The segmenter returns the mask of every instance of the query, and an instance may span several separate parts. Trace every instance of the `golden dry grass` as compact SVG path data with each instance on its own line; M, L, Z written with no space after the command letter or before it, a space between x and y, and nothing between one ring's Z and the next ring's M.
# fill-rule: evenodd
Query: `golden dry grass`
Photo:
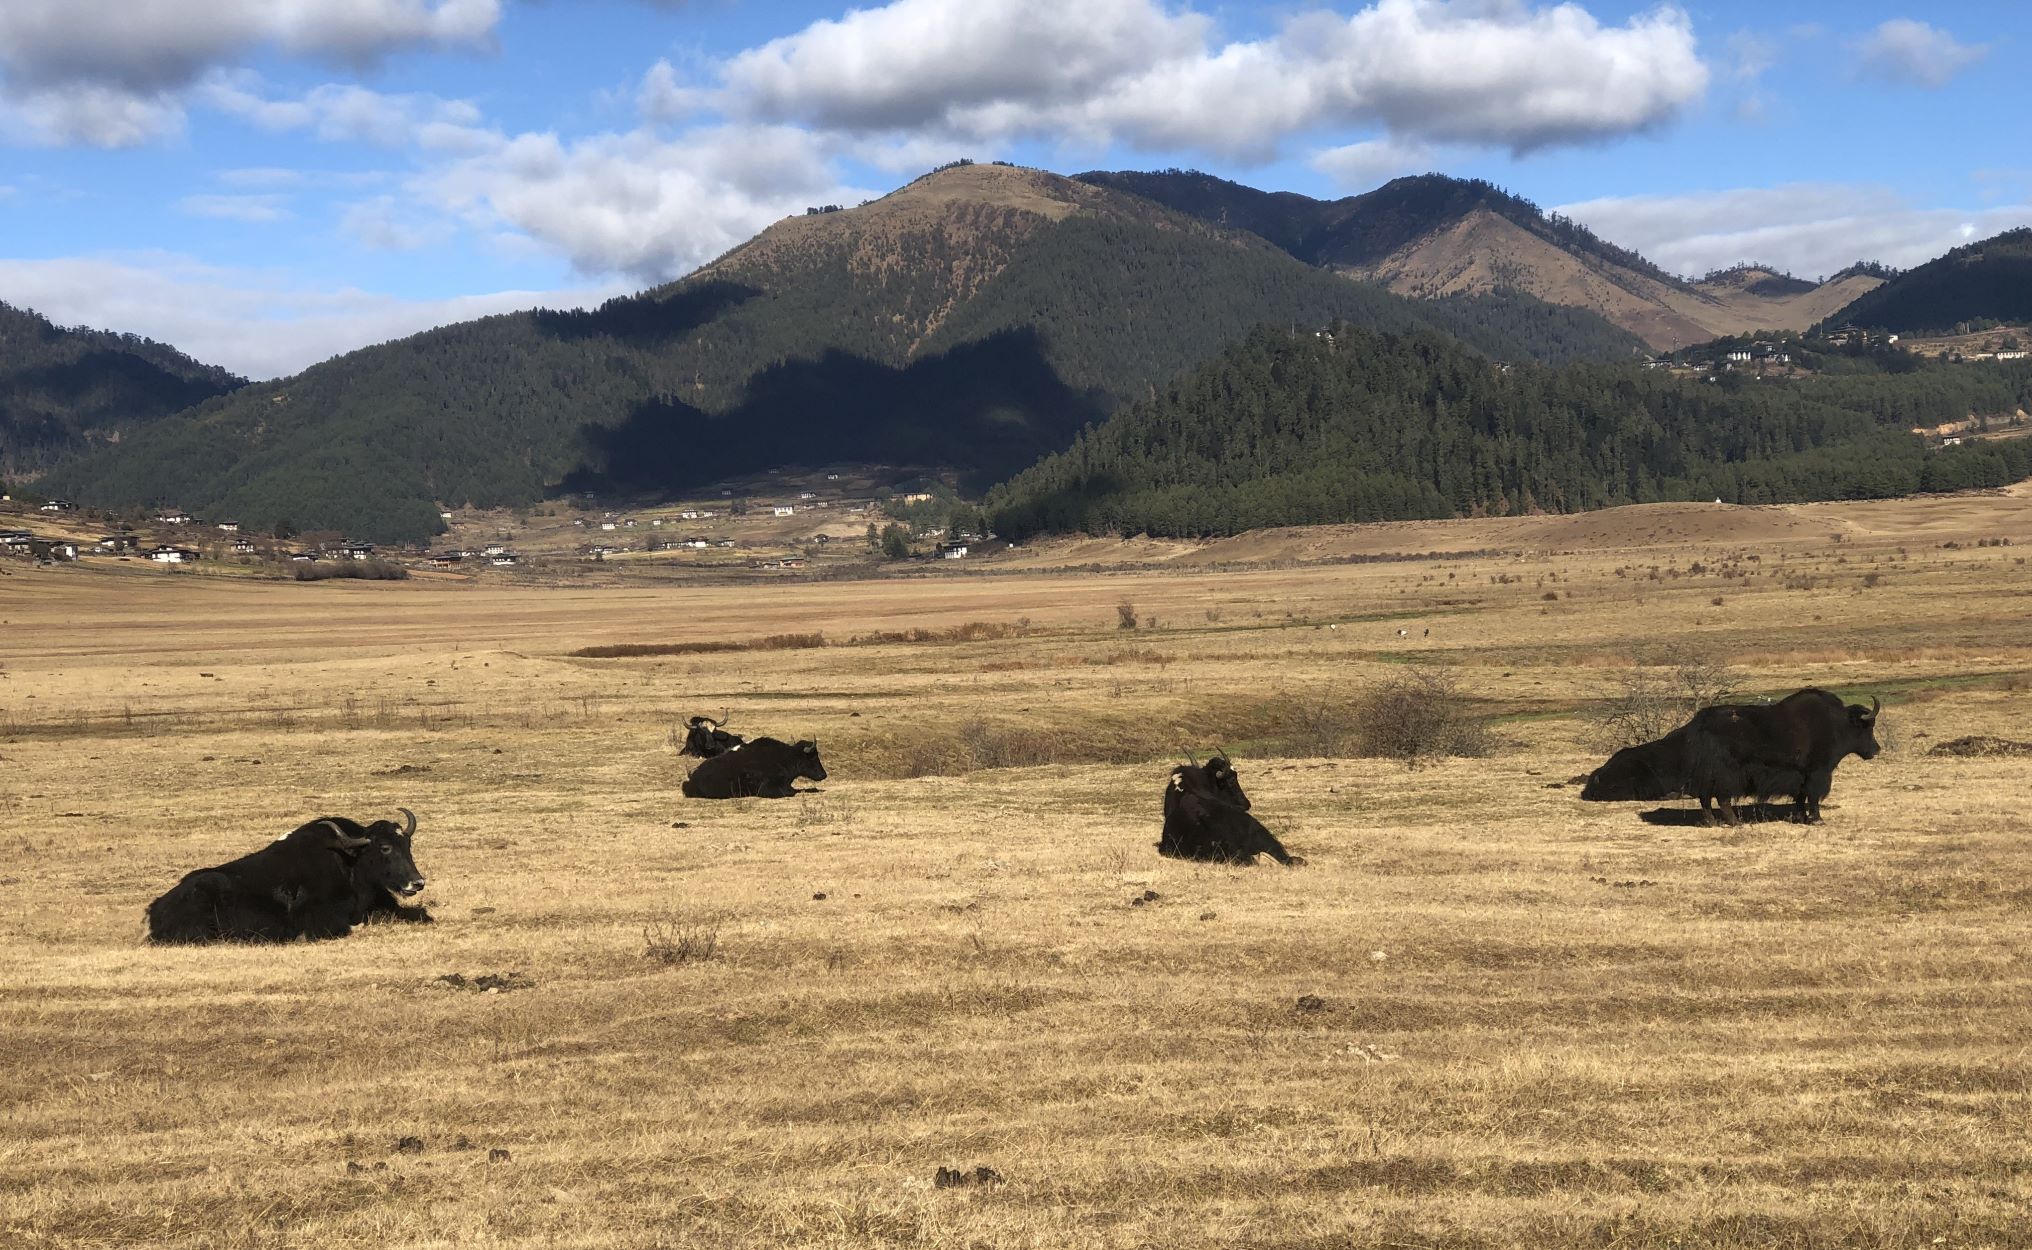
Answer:
M267 584L126 569L18 569L0 596L0 1246L34 1248L865 1246L2014 1246L2032 1244L2025 763L1925 757L1929 744L1975 732L2021 738L2032 638L2022 546L1976 548L2015 499L1817 509L1769 534L1683 533L1678 512L1588 519L1585 544L1547 544L1545 520L1424 527L1383 549L1489 553L1397 563L745 587L531 589L449 584ZM1555 785L1600 758L1577 711L1669 643L1735 661L1758 692L1814 682L1886 700L1883 757L1842 765L1824 826L1660 827ZM375 927L319 946L155 950L137 942L141 907L186 870L239 854L317 814L377 815L412 806L435 927ZM1499 754L1419 768L1306 754L1307 718L1342 716L1364 683L1414 660L1450 668L1498 718ZM1157 793L1172 758L1226 741L1264 818L1310 867L1215 869L1157 859ZM833 775L822 793L780 802L687 803L667 731L686 713L732 708L738 730L818 737ZM610 659L570 658L578 647L823 632L829 637L1026 621L1006 638ZM649 940L712 936L710 959L652 959ZM1005 1184L934 1189L945 1166L994 1168ZM530 986L483 994L437 978L518 973ZM980 768L995 753L1109 761Z

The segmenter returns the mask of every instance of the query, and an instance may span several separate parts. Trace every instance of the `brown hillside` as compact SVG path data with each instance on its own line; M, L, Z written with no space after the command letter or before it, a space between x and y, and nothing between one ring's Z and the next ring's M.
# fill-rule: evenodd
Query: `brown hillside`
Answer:
M715 277L747 281L768 289L807 274L843 264L851 275L879 278L906 270L940 269L936 284L948 294L945 302L915 320L916 339L929 335L952 309L967 300L1006 268L1023 242L1041 228L1075 215L1093 215L1228 238L1240 246L1269 247L1253 237L1222 231L1171 212L1147 200L1039 170L1012 166L973 164L935 170L878 199L841 211L786 217L685 280L688 284Z
M1760 282L1732 280L1681 288L1595 258L1578 255L1525 230L1495 212L1478 208L1370 266L1345 268L1342 272L1382 282L1399 293L1423 298L1515 288L1549 302L1591 309L1661 350L1757 330L1804 329L1880 283L1877 279L1855 276L1802 293L1775 298L1757 293Z

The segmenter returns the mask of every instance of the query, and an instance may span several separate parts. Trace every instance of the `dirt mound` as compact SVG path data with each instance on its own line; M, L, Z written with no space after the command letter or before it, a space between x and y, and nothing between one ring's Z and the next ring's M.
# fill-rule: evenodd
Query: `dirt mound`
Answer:
M1961 758L1994 758L2032 755L2032 743L2010 740L1987 735L1970 735L1939 744L1932 748L1928 755Z

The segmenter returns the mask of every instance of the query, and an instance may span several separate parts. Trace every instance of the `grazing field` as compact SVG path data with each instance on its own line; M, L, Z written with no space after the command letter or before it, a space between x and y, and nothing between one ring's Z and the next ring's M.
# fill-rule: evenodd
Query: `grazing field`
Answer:
M1280 532L1209 546L1079 543L1021 553L1027 573L851 583L539 589L436 582L294 585L115 568L15 568L0 592L0 1247L124 1248L981 1246L985 1247L2032 1246L2032 808L2026 759L1928 754L1961 736L2032 737L2032 499L2001 495L1787 509L1648 507L1585 516ZM1883 756L1841 765L1824 824L1711 829L1634 804L1581 805L1569 780L1607 754L1589 710L1682 662L1728 665L1746 695L1817 685L1883 704ZM243 854L316 815L388 816L410 806L435 926L371 926L340 942L159 950L139 943L141 908L186 871ZM1160 790L1171 763L1225 745L1264 820L1309 866L1218 869L1156 858ZM820 792L782 801L686 802L672 727L730 709L734 730L817 739L832 775ZM1421 762L1349 757L1374 686L1415 671L1450 674L1496 733L1491 756ZM1152 565L1109 574L1050 571L1050 562Z

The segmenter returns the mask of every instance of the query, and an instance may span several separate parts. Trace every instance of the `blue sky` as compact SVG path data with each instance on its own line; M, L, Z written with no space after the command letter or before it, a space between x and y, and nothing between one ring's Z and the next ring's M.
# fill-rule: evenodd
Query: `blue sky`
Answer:
M1425 169L1489 178L1684 273L1755 258L1815 277L1861 257L1910 266L1964 240L2032 221L2032 156L2021 64L2032 44L2032 6L2013 3L1539 3L1534 0L1349 0L1317 5L1115 0L901 0L869 6L698 0L0 0L0 298L59 320L145 333L257 377L289 372L334 353L452 320L518 307L585 303L681 275L788 212L880 194L956 155L1057 169L1196 167L1262 187L1340 196Z

